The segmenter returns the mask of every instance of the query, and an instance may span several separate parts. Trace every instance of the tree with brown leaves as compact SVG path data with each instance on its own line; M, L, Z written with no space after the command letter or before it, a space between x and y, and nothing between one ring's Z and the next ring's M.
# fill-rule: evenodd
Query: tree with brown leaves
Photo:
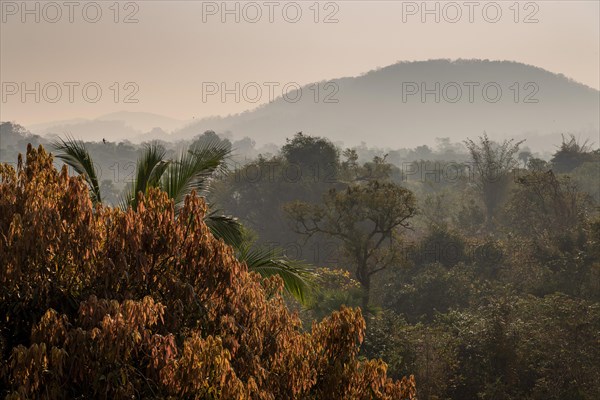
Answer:
M386 377L386 364L377 360L358 360L358 350L366 328L360 311L344 308L312 326L312 330L303 332L299 318L287 310L281 297L282 281L278 276L263 280L236 259L233 249L214 237L205 223L206 204L194 193L186 198L180 213L176 217L173 201L158 189L150 189L146 196L139 194L137 209L119 210L99 205L94 209L83 177L69 177L65 167L59 172L53 167L52 158L42 149L28 148L25 165L20 159L17 170L5 164L0 166L0 385L8 399L49 399L82 398L122 399L139 398L172 399L415 399L415 385L413 377L393 381Z

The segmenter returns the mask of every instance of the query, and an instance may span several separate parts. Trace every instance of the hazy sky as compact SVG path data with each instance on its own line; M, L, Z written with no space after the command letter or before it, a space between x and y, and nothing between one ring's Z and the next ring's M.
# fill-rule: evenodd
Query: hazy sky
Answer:
M287 2L245 2L153 1L124 2L102 1L94 3L26 2L31 14L24 13L21 1L1 1L2 19L0 31L0 79L3 91L0 106L0 120L13 120L25 125L56 120L96 117L114 111L144 111L184 119L241 112L269 100L269 81L275 96L281 95L284 84L304 84L320 80L356 75L403 60L422 60L438 58L475 58L519 61L560 73L595 88L600 88L600 1L570 1L426 2L431 14L423 14L422 2L385 1ZM224 83L233 90L237 81L241 89L250 82L245 99L257 99L255 104L228 95L223 102L219 94L207 95L206 91ZM22 99L23 85L32 92ZM255 93L256 85L261 88L262 94ZM124 23L125 18L137 22Z

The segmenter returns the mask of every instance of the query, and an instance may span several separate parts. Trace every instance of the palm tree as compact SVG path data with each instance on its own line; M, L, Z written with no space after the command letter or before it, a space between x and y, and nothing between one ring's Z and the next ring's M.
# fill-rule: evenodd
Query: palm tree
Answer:
M101 194L94 164L84 143L67 136L66 141L61 138L52 143L52 146L58 150L57 158L61 159L66 164L72 167L76 172L84 177L90 188L90 194L93 204L101 203Z
M120 203L121 208L137 208L138 193L147 193L148 189L155 187L165 191L175 204L176 212L180 210L186 196L194 190L205 197L209 194L211 183L218 173L227 173L227 162L232 150L227 144L213 140L209 140L193 146L186 151L182 151L176 159L168 159L166 149L156 141L146 144L137 162L135 179L128 186ZM305 305L314 283L312 267L299 261L287 259L279 248L268 251L251 246L244 232L243 226L236 218L223 214L217 210L210 210L205 218L205 222L215 237L224 241L235 249L239 260L246 263L249 269L259 273L263 278L277 274L283 279L285 290ZM83 141L69 137L55 141L52 145L58 152L57 157L84 177L90 188L90 196L94 204L102 203L102 199L93 161Z

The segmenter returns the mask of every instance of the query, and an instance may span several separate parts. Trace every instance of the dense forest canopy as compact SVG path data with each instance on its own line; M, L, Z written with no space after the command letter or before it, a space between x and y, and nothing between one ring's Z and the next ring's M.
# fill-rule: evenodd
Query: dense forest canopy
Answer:
M522 141L494 141L485 134L456 143L440 138L437 147L420 146L412 149L342 148L328 139L301 132L289 138L284 146L261 153L249 139L234 141L209 130L187 142L113 143L81 142L103 175L98 180L99 203L85 171L79 176L47 153L61 154L51 141L31 134L17 124L2 123L2 161L0 229L2 383L9 398L90 396L176 398L315 398L528 399L595 399L600 397L600 150L573 135L565 134L552 155L542 155ZM165 150L154 164L161 172L202 146L215 146L229 154L222 169L212 171L201 192L188 195L179 207L158 179L151 185L135 162L152 148ZM304 297L290 296L286 271L303 271L285 264L276 274L253 268L246 245L227 245L228 237L210 227L211 210L236 218L244 242L267 260L275 254L307 265L311 284L301 289ZM141 179L144 186L128 206L118 202ZM43 145L47 150L30 148L24 157L17 158L29 142ZM123 165L127 165L128 179L122 179Z

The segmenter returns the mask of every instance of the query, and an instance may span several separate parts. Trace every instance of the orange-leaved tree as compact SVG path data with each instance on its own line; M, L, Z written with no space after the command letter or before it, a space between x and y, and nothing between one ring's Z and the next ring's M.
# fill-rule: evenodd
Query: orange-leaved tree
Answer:
M28 147L25 165L20 158L17 170L5 164L0 166L0 385L8 399L124 398L259 399L415 399L415 385L413 377L394 382L386 377L386 365L378 360L358 360L358 350L366 329L360 310L343 308L305 332L297 316L288 311L281 296L282 280L278 277L263 279L238 261L231 247L214 238L204 222L206 207L202 199L194 194L187 197L180 213L176 217L173 201L157 188L139 196L138 209L125 211L101 206L93 208L85 182L82 177L69 177L65 168L58 172L45 150Z

